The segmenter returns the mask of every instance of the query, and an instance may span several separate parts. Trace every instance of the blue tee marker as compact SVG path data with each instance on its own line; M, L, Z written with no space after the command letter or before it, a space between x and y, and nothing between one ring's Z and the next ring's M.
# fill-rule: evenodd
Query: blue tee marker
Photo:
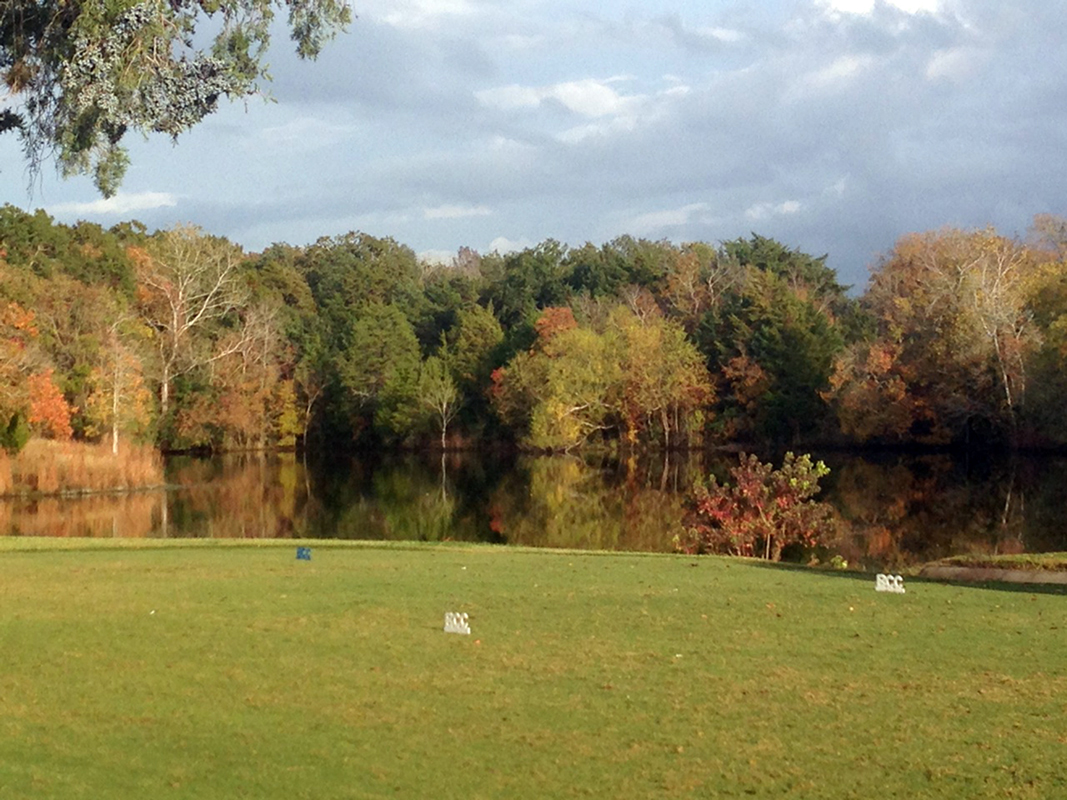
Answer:
M296 550L296 560L304 560L311 561L311 549L308 547L298 547Z

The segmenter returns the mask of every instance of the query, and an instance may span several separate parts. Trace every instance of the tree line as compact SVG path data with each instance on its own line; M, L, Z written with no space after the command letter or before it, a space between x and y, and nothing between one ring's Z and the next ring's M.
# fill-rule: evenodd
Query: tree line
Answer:
M758 234L717 244L652 241L623 236L604 244L569 247L550 239L520 252L481 254L463 247L449 264L425 263L398 241L354 232L298 247L278 243L257 254L189 225L151 232L135 220L106 229L84 221L70 226L8 205L0 209L0 440L14 451L32 435L118 443L126 438L174 449L204 448L466 446L500 441L559 451L592 443L623 447L689 447L729 442L1056 446L1067 442L1063 397L1067 351L1067 220L1039 215L1025 240L983 230L946 229L904 235L874 267L863 295L852 296L825 261Z

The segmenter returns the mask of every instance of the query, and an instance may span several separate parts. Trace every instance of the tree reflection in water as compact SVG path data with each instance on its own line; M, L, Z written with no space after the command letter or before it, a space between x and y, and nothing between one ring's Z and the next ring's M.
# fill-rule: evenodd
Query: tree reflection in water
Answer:
M522 459L506 477L493 495L491 509L495 529L510 543L541 547L645 551L668 551L682 516L684 492L678 490L690 485L692 478L687 472L696 459L645 460L640 466L636 459L614 462L589 463L577 457L559 456Z
M1063 527L1054 522L1053 510L1064 503L1064 479L1067 475L1067 462L1059 458L989 460L978 463L941 454L932 456L898 457L877 461L853 457L833 462L828 497L849 524L836 548L848 560L888 568L899 567L959 554L1006 554L1067 549L1067 536Z
M165 495L162 491L140 491L120 494L98 494L75 497L10 498L0 499L0 535L111 538L142 538L154 535L160 517Z
M484 541L554 548L669 551L681 520L686 490L698 475L711 471L723 478L736 456L671 453L638 458L512 457L440 452L421 456L344 460L307 465L294 454L233 455L211 459L173 458L168 466L168 491L78 497L0 500L0 534L15 535L126 537L313 538L438 541ZM840 554L853 564L876 568L897 568L952 554L1032 552L1067 549L1067 531L1061 523L1067 462L1064 458L1023 458L969 462L944 455L879 457L834 453L817 455L832 468L823 497L835 505L843 521L841 537L828 552L797 554L802 559Z

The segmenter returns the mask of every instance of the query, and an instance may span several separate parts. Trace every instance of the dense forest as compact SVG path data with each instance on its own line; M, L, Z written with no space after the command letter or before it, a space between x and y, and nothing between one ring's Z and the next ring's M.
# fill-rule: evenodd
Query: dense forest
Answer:
M448 265L421 262L410 247L354 232L299 247L277 244L258 254L190 226L151 232L139 223L66 225L7 205L0 212L0 437L11 452L31 438L151 442L164 449L455 447L504 442L557 451L592 443L618 447L689 447L736 442L1056 446L1067 444L1067 363L1067 219L1039 215L1025 240L983 230L946 229L905 235L873 268L862 296L851 295L825 261L759 235L716 244L651 241L624 236L604 244L571 247L549 240L520 252L480 254L464 247Z

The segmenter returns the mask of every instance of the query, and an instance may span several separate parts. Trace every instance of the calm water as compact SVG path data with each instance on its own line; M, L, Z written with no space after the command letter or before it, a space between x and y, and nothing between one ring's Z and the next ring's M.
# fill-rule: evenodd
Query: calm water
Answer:
M489 459L469 454L365 460L307 466L291 453L198 459L178 458L168 463L169 490L73 499L0 500L0 534L45 536L311 538L444 541L485 541L547 547L669 551L681 517L685 489L702 470L724 471L734 458L672 455L640 460L593 460L570 457L528 457ZM1067 550L1064 506L1067 501L1067 458L1050 458L989 462L963 461L942 455L865 457L831 454L822 456L832 469L823 497L833 503L849 523L848 532L831 548L854 564L887 569L959 553L1010 553Z

